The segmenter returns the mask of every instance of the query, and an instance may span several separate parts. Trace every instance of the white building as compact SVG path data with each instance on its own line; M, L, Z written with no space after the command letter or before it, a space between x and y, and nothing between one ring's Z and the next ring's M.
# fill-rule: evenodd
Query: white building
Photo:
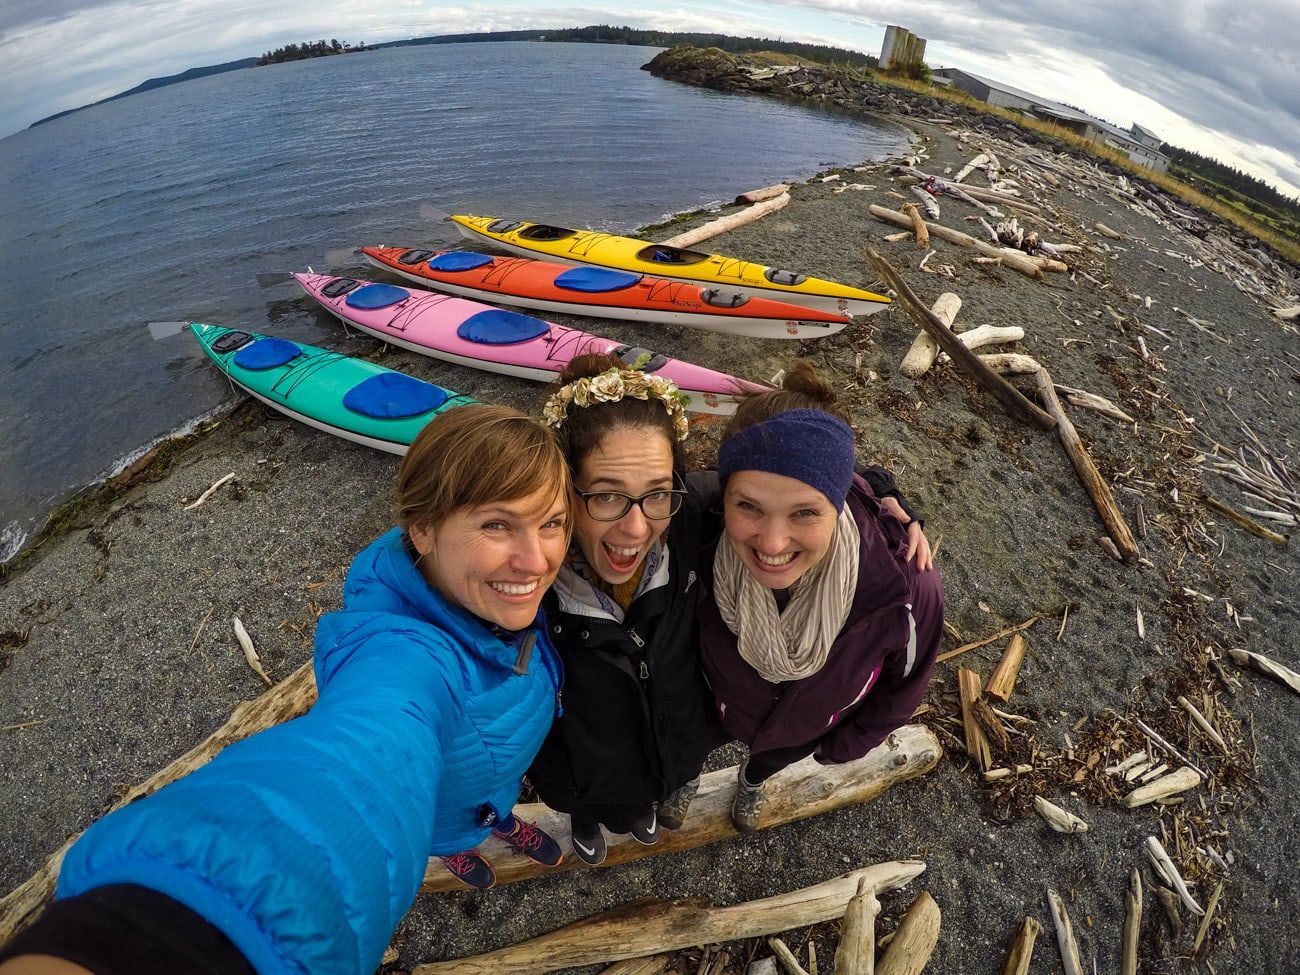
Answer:
M1127 155L1132 161L1158 172L1167 172L1169 158L1160 151L1163 142L1158 136L1135 123L1129 131L1090 116L1081 111L956 68L939 68L932 71L933 82L951 86L989 104L1019 112L1033 118L1056 124L1088 142L1105 145Z

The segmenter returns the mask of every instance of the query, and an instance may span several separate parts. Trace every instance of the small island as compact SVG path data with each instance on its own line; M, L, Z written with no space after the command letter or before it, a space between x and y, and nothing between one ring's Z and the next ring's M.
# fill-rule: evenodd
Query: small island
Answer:
M370 49L364 43L355 45L343 43L336 39L332 39L328 42L322 39L301 44L292 43L265 54L256 60L256 67L272 64L363 51Z

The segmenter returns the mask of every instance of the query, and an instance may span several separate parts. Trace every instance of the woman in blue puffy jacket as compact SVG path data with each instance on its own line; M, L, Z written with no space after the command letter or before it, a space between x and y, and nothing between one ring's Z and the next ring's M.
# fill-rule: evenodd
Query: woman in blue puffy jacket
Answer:
M505 407L465 405L435 418L413 443L399 472L397 527L360 553L348 574L342 610L319 621L314 662L320 698L306 715L229 747L210 763L153 795L109 815L89 829L64 858L55 904L0 953L2 975L133 972L349 975L374 972L395 929L418 892L430 855L467 854L493 831L533 860L559 862L555 841L511 815L521 779L552 723L563 678L539 611L540 599L555 577L569 544L569 473L551 434L541 423Z

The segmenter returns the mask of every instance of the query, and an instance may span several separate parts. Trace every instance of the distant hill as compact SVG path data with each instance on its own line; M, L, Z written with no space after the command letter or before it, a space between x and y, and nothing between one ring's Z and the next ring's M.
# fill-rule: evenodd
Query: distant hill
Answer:
M159 78L150 79L131 89L93 103L64 111L43 118L33 123L29 128L66 116L94 105L102 104L150 90L198 78L246 68L254 66L258 59L251 57L212 66L192 68L178 74Z
M831 63L845 63L875 67L877 58L859 52L823 46L751 37L740 37L718 34L665 32L599 25L586 27L549 30L523 30L437 35L364 45L365 49L456 43L505 41L567 42L617 44L637 46L672 47L680 46L715 47L734 52L757 51L776 51ZM131 89L90 104L63 111L31 123L33 127L90 107L146 91L198 78L256 66L260 58L251 57L216 65L189 69L179 74L148 80ZM321 55L337 53L332 50L322 50Z

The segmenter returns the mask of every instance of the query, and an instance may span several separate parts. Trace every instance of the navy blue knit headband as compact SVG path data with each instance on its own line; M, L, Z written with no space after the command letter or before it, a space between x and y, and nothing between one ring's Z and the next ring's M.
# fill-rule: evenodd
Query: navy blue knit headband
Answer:
M743 429L724 440L718 452L718 473L723 490L731 473L746 470L757 470L795 478L818 490L832 502L838 511L842 510L854 474L855 450L853 431L846 423L821 410L800 409L779 413L759 423Z

